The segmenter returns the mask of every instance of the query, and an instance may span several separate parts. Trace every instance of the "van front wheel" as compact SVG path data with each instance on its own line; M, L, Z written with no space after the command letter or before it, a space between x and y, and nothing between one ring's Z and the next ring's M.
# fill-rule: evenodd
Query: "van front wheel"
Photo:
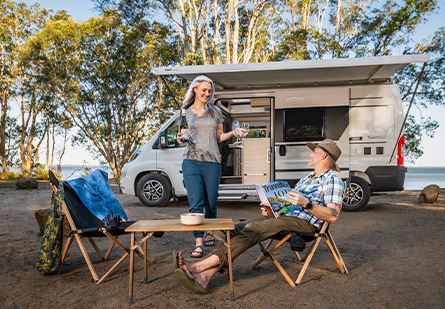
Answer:
M152 173L144 176L140 179L137 185L137 195L142 204L152 207L155 206L163 206L170 200L171 196L171 186L169 180L165 177L160 174Z
M343 200L342 209L348 212L357 212L363 209L368 204L371 194L369 186L367 182L361 178L353 176Z

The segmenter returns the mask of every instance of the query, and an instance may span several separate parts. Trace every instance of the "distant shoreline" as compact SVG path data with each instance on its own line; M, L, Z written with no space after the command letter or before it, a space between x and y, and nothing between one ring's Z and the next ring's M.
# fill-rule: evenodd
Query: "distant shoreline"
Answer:
M424 168L431 169L445 169L445 166L438 166L440 167L434 166L406 166L407 168L414 169L418 169L422 168L426 169Z

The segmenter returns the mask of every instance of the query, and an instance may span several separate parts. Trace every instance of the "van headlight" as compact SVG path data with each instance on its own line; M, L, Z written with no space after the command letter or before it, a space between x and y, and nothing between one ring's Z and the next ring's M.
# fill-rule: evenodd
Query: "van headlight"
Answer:
M134 160L138 157L141 152L141 147L138 147L135 152L131 155L128 162L130 162Z

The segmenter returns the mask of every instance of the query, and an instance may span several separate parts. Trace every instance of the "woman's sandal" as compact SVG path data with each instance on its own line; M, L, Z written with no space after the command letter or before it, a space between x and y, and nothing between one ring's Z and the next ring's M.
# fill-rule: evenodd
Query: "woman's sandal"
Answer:
M190 257L195 258L201 258L203 255L203 247L201 246L196 246L192 251L190 254ZM197 250L199 248L202 250Z
M207 234L205 238L204 243L205 246L209 246L210 247L215 245L215 239L212 235L208 234Z

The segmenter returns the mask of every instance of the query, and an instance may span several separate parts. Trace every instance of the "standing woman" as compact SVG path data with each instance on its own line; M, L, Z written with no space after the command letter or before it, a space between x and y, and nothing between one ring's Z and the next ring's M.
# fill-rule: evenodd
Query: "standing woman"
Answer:
M224 118L219 107L214 105L214 85L212 80L205 76L198 76L192 82L186 94L183 105L189 129L188 143L183 156L182 170L184 182L187 192L190 213L203 213L205 208L205 218L217 218L217 212L218 192L221 173L221 157L217 143L227 140L233 136L241 136L247 130L237 129L227 133L223 133L223 124ZM193 231L196 244L190 255L191 257L198 258L202 257L203 253L203 243L204 231ZM216 240L210 235L206 235L204 242L206 246L213 246ZM182 133L177 133L177 139L178 143L183 144L182 140L184 137Z

